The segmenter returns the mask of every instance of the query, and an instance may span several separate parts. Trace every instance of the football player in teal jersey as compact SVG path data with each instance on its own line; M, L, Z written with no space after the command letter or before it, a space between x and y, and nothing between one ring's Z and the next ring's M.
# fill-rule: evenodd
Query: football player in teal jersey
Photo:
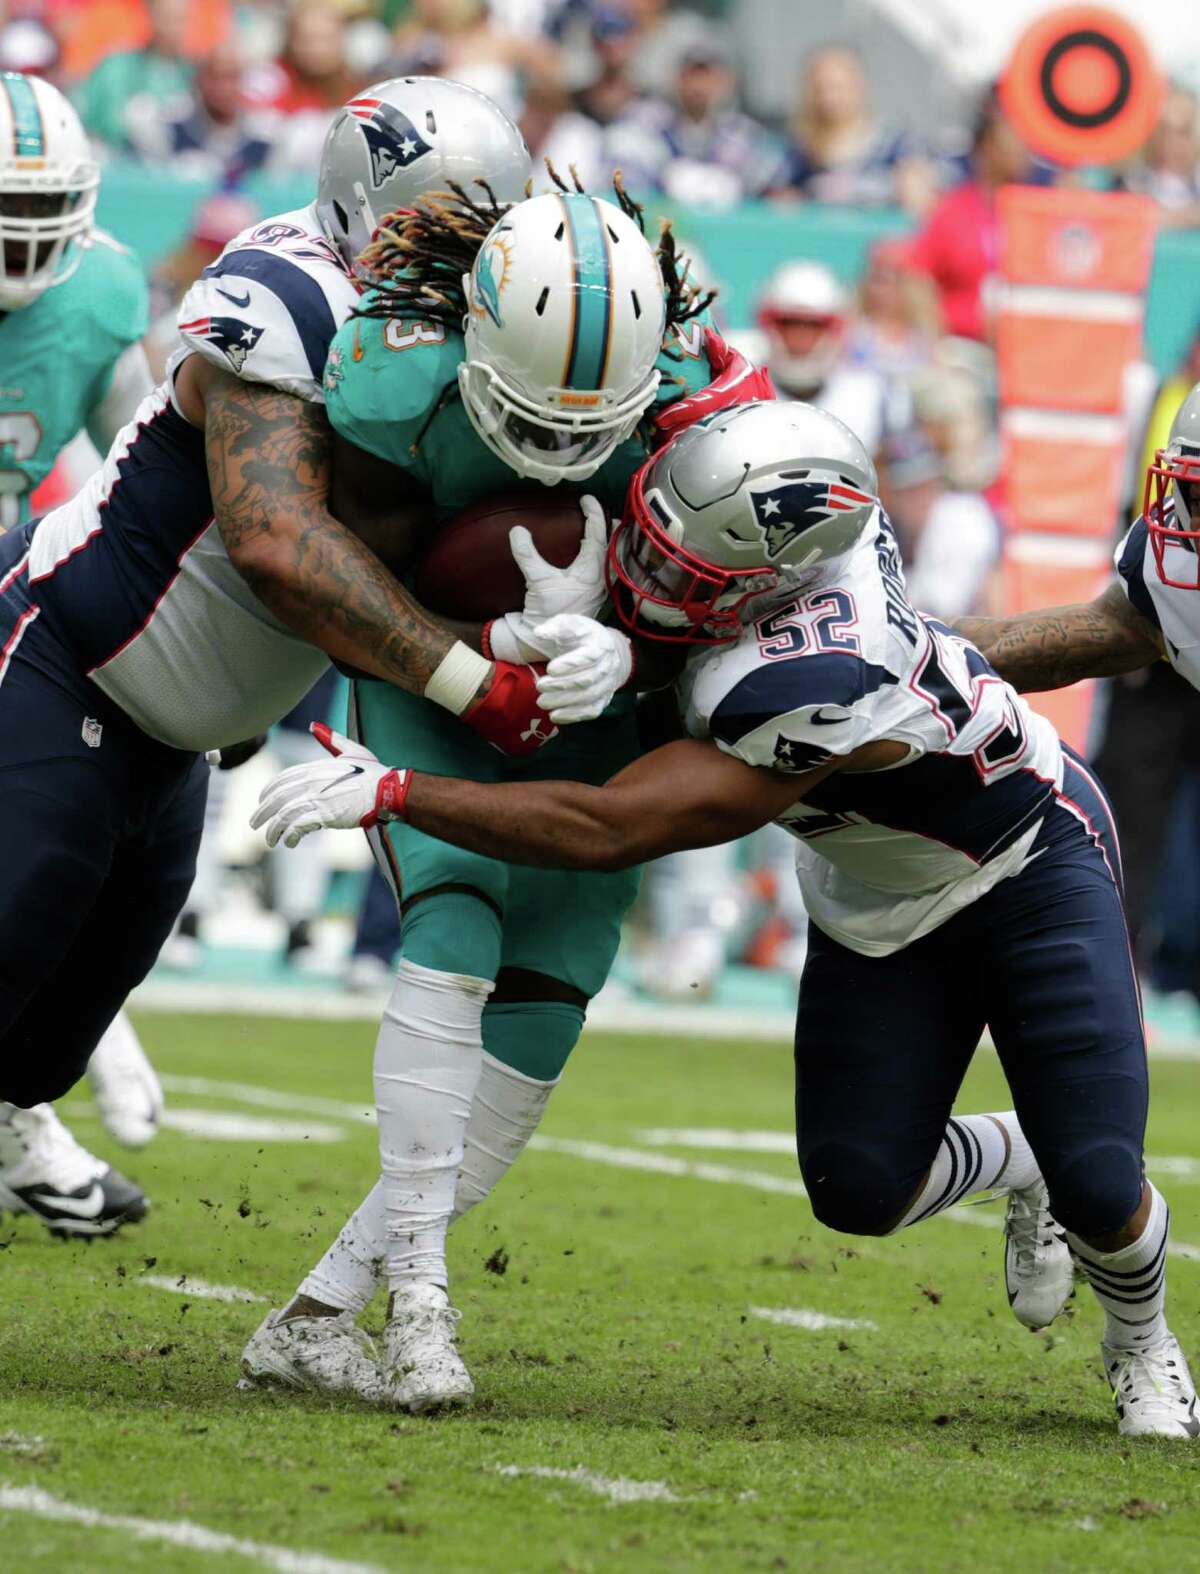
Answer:
M62 449L83 429L103 453L153 384L140 342L147 328L148 293L142 270L131 254L93 225L100 175L77 115L58 89L34 77L0 72L0 528L6 531L29 517L31 493L53 468ZM47 1104L24 1110L0 1102L0 1205L37 1215L58 1235L104 1234L145 1213L145 1199L132 1183L78 1145ZM100 1112L111 1134L137 1147L153 1136L161 1108L161 1091L129 1021L122 1012L102 1038L89 1069Z
M551 660L539 687L546 716L530 719L529 733L547 744L525 759L505 758L425 701L365 678L354 683L351 726L382 757L419 757L426 769L487 782L561 775L598 785L639 753L632 693L611 694L631 678L631 646L623 635L594 623L587 638L604 679L580 704L555 709L556 654L566 631L555 617L584 581L598 586L590 611L600 612L607 517L621 513L630 476L672 428L728 402L770 392L706 324L707 298L689 283L668 229L656 253L644 238L638 211L618 186L616 203L566 189L503 209L462 193L395 220L366 255L377 285L335 337L325 369L326 408L336 436L334 509L361 529L374 512L394 551L396 506L418 497L436 522L525 480L582 491L586 533L577 563L560 572L541 561L526 531L513 531L513 548L529 586L524 610L486 625L481 650L504 661ZM451 1220L488 1194L531 1137L615 956L623 918L638 888L639 871L579 874L527 870L454 848L398 822L370 838L402 906L402 960L377 1041L375 1073L383 1177L284 1312L270 1314L243 1353L243 1378L357 1392L378 1402L418 1411L467 1402L473 1385L454 1343L457 1315L447 1299L446 1232ZM362 1382L364 1344L354 1323L385 1272L391 1299L379 1380ZM472 693L481 675L467 660L456 681Z

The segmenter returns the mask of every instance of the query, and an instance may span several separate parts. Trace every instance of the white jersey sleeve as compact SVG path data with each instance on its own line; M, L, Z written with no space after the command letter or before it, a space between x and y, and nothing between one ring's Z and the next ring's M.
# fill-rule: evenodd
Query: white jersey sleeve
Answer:
M1184 583L1168 586L1159 573L1146 520L1140 517L1117 546L1114 557L1118 578L1132 606L1162 635L1166 653L1172 667L1194 687L1200 689L1200 569L1195 554L1182 544L1169 543L1164 550L1164 563L1171 577ZM1198 588L1188 588L1195 582Z
M257 225L237 236L187 293L179 309L178 326L185 347L242 379L270 385L311 402L323 403L322 379L328 348L337 328L358 300L358 288L335 249L324 239L311 207Z
M911 607L893 533L882 515L875 536L833 569L823 583L763 607L738 642L693 659L683 683L687 729L755 767L802 773L882 739L905 745L907 754L883 770L834 771L779 818L798 840L797 871L806 908L819 928L861 954L883 955L910 943L1023 867L1048 802L1061 783L1063 757L1051 723L1033 713L967 641Z

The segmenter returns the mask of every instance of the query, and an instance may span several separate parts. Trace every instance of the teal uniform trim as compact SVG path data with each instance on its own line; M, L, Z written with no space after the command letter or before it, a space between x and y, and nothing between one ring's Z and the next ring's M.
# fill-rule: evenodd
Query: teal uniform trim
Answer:
M41 158L45 150L42 119L34 90L28 79L19 73L2 73L0 80L9 98L14 127L14 142L13 153L16 158Z
M566 238L570 247L573 272L573 317L571 338L563 387L573 389L598 389L604 386L608 362L612 320L612 275L609 239L598 203L593 198L580 195L568 195L560 198L566 217Z

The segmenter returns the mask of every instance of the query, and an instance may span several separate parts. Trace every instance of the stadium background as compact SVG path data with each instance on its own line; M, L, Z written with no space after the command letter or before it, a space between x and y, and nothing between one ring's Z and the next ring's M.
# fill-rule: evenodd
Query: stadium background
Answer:
M369 1074L380 973L350 977L346 953L367 870L357 838L332 836L310 866L267 865L244 823L259 782L304 743L295 731L223 779L204 909L135 1002L138 1026L167 1090L165 1127L150 1148L122 1159L153 1200L147 1222L90 1248L54 1246L34 1219L4 1220L0 1496L6 1567L176 1571L204 1567L374 1574L381 1570L775 1569L900 1574L965 1567L1172 1570L1193 1566L1200 1525L1190 1450L1117 1445L1089 1307L1033 1338L1006 1321L997 1208L959 1208L924 1229L866 1243L813 1225L792 1151L789 1036L803 917L787 906L786 849L761 841L714 865L656 871L617 974L520 1170L451 1237L457 1300L481 1402L460 1420L435 1424L301 1396L235 1394L238 1353L268 1302L277 1305L378 1171ZM238 225L308 200L328 113L362 82L458 55L458 73L508 93L535 145L557 128L600 169L640 151L647 204L670 213L721 294L723 323L761 353L758 304L773 268L794 261L827 265L843 289L823 306L835 352L822 374L869 395L861 372L903 379L909 417L881 422L880 456L922 598L950 592L986 609L1005 599L1001 557L1020 527L1004 494L998 383L987 304L978 336L947 332L913 249L876 243L920 234L940 198L961 190L978 112L1040 0L844 0L836 6L781 0L494 0L384 0L371 4L139 0L0 0L0 65L44 71L76 95L106 146L99 220L138 254L154 282L158 353L170 350L172 296ZM1168 674L1092 697L1090 751L1128 769L1127 809L1154 1054L1148 1167L1173 1204L1172 1321L1190 1354L1199 1350L1200 1166L1194 1063L1200 1054L1200 750L1196 696ZM1121 493L1097 520L1052 465L1047 490L1105 544L1136 505L1142 451L1200 370L1199 17L1176 0L1113 0L1138 26L1172 86L1156 135L1113 167L1029 169L1032 191L1142 191L1158 208L1143 327L1120 416ZM814 53L851 49L869 107L841 201L798 156L781 188L757 191L749 147L794 151ZM662 150L676 111L674 63L690 50L696 67L727 70L735 114L697 136L684 169ZM963 1108L1002 1108L1008 1098L994 1057L981 1052L963 1091ZM73 1092L62 1114L91 1147L112 1150L85 1090ZM898 144L925 170L923 196L886 173ZM621 156L589 121L625 96ZM52 486L70 488L96 457L79 445ZM880 355L880 320L905 331Z

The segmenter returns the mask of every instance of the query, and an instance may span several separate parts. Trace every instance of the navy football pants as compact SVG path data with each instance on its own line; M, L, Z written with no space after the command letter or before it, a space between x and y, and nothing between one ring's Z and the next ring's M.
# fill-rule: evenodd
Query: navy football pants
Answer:
M154 962L191 888L209 771L203 760L152 741L78 673L40 615L16 622L31 606L18 589L0 597L0 953L0 1098L24 1106L61 1096L79 1079L100 1036Z
M1046 815L1030 864L932 933L886 958L864 958L811 927L809 955L801 985L796 1031L796 1114L799 1159L817 1219L849 1233L881 1233L902 1217L934 1159L961 1083L985 1025L990 1027L1020 1121L1048 1184L1053 1214L1069 1231L1088 1237L1121 1229L1140 1201L1148 1082L1140 1006L1122 906L1118 846L1109 808L1090 770L1068 756L1062 796Z

